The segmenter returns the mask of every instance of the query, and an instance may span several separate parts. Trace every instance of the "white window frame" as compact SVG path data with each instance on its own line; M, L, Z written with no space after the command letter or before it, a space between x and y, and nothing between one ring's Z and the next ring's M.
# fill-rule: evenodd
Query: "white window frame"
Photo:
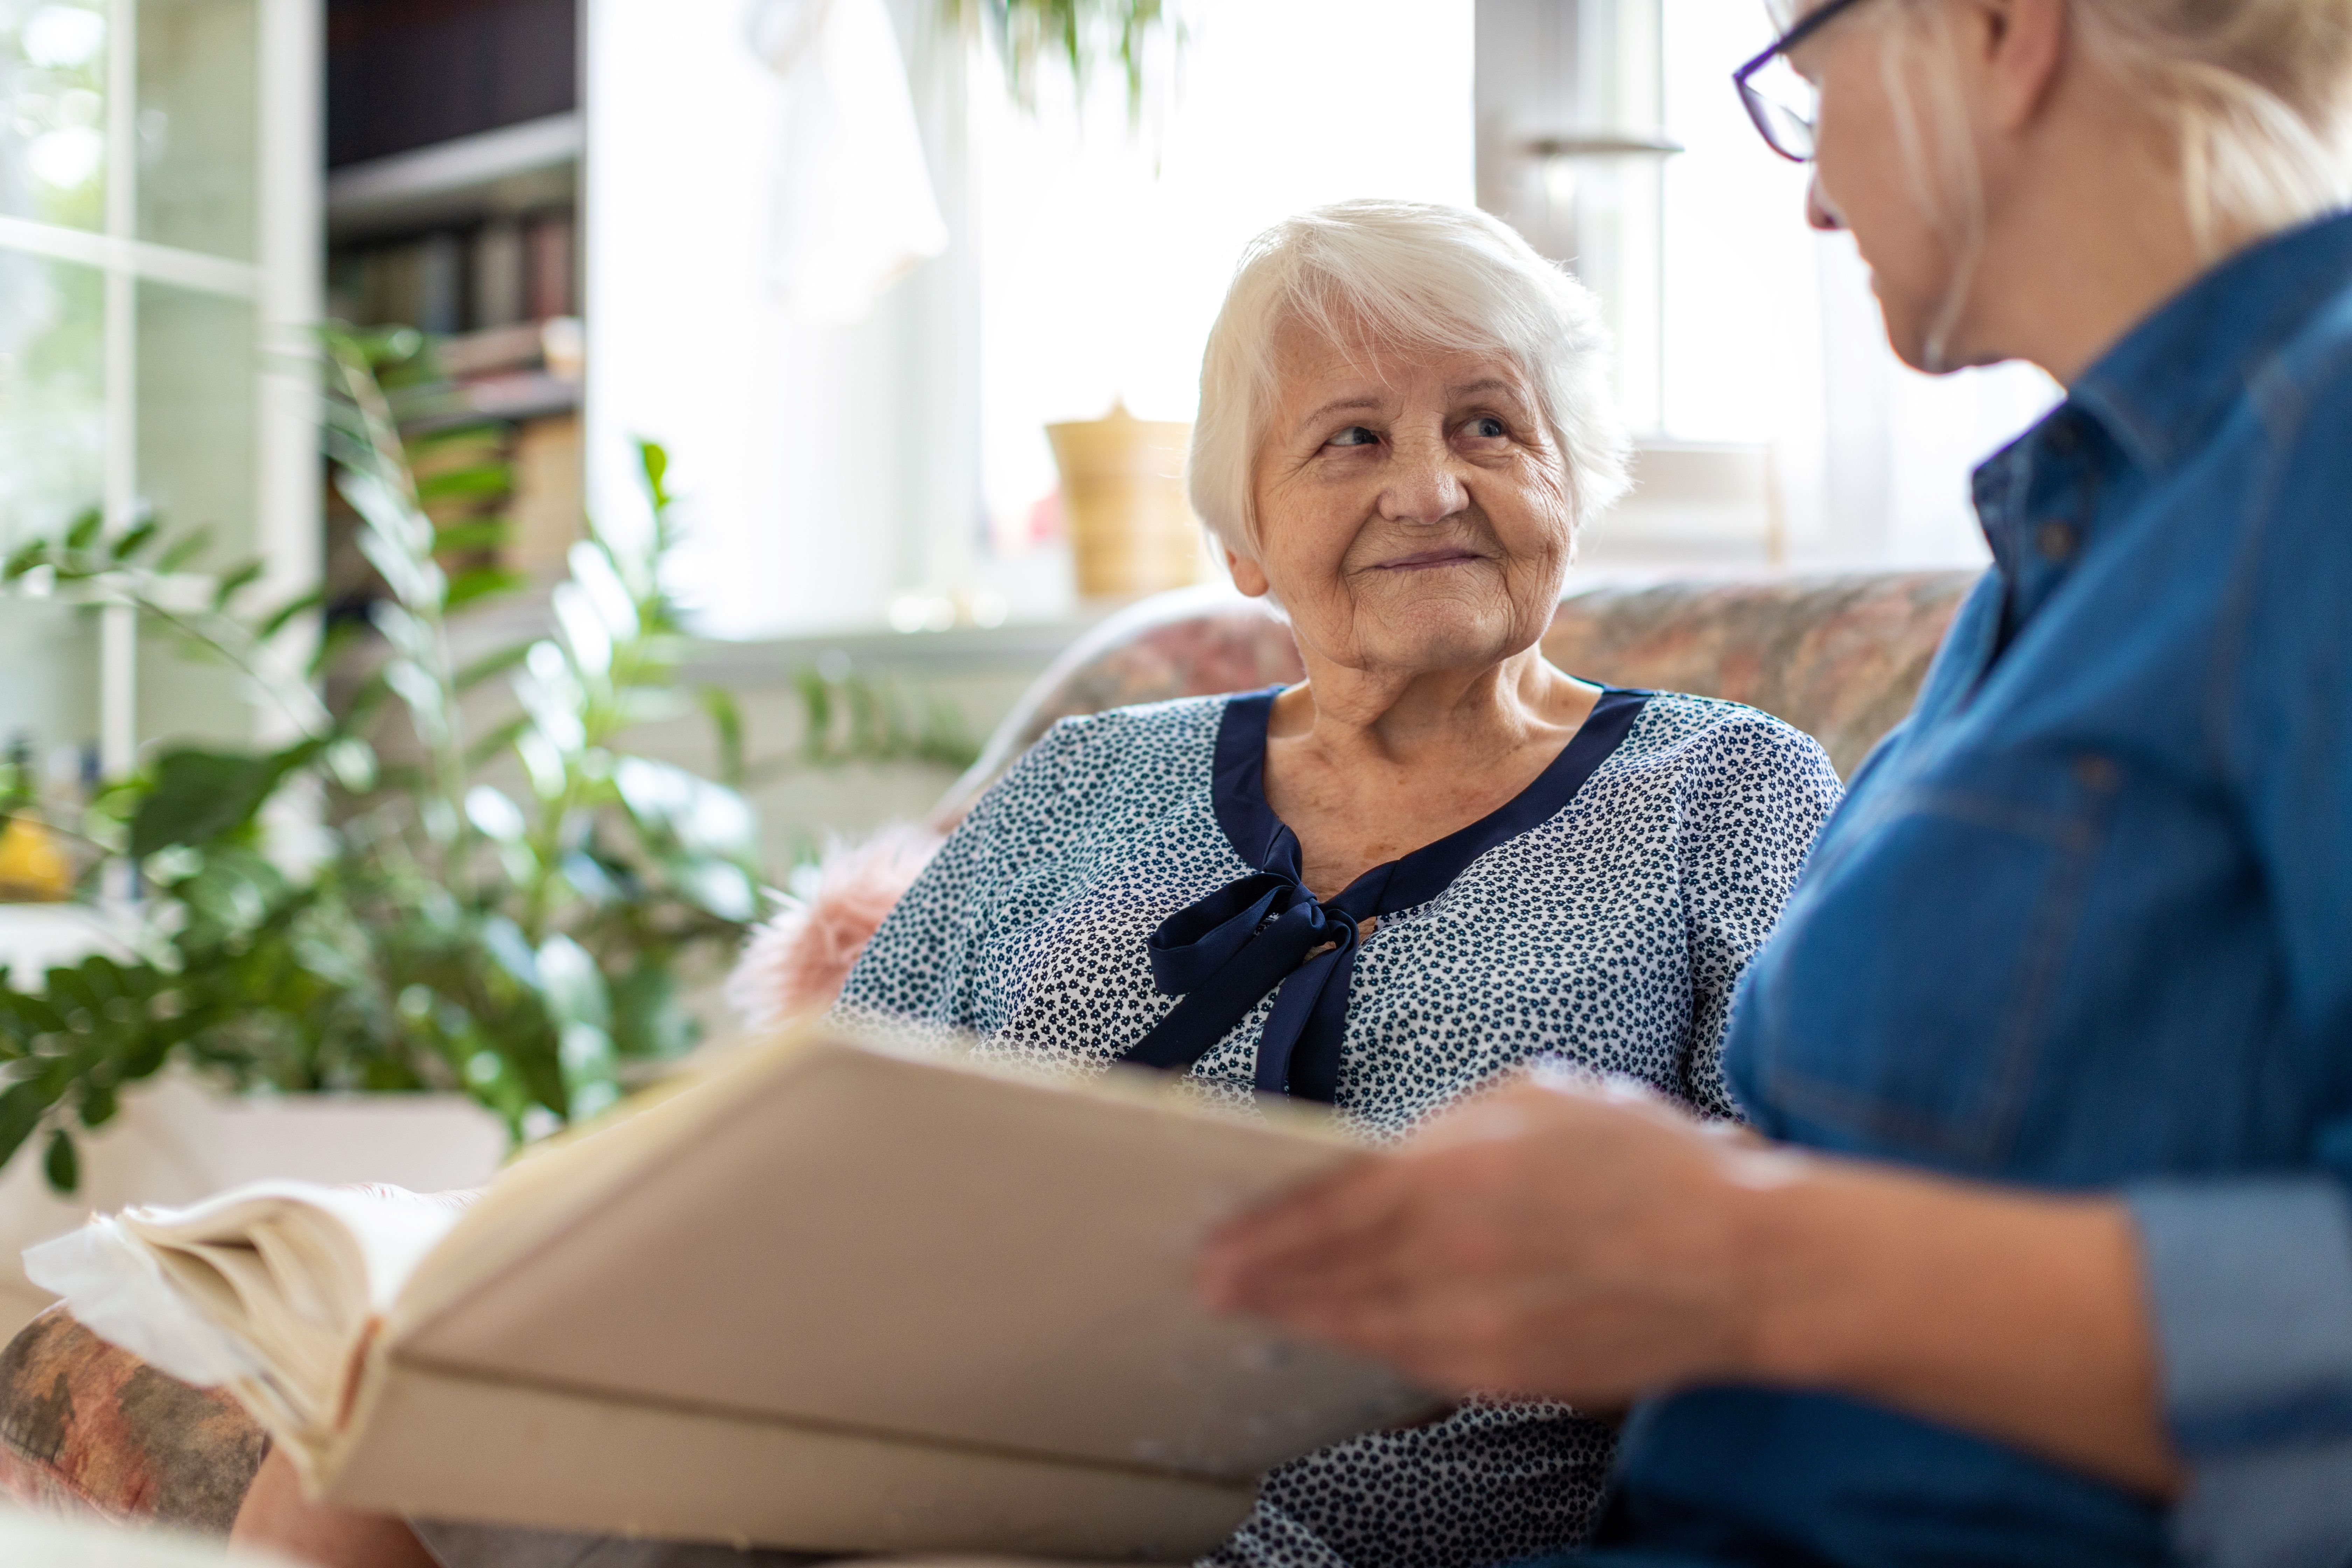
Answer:
M255 552L265 563L262 585L279 598L291 598L317 583L321 566L320 509L313 390L277 362L319 318L321 261L323 0L256 0L258 73L256 261L247 262L143 241L137 237L138 159L123 153L138 144L138 0L108 0L107 203L102 232L0 215L0 249L91 268L103 279L103 520L110 534L131 528L139 510L137 301L139 283L148 280L254 305L257 337ZM100 613L99 761L107 776L121 776L135 768L139 740L136 612L114 606ZM276 721L257 711L262 739Z

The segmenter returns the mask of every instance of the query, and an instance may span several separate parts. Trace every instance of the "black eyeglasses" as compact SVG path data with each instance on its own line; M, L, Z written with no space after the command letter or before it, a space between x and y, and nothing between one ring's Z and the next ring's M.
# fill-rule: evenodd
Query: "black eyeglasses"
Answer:
M1732 79L1748 116L1769 146L1792 162L1810 163L1815 154L1816 89L1787 61L1787 52L1810 37L1860 0L1825 0L1767 48L1736 69Z

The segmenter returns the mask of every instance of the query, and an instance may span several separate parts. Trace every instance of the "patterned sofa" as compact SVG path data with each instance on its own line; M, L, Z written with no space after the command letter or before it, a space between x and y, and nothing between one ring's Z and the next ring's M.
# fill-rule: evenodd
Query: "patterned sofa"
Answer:
M1565 601L1543 646L1562 668L1612 684L1685 690L1743 701L1771 712L1819 738L1843 773L1905 712L1972 575L1965 573L1919 573L1594 588ZM173 1382L53 1310L28 1326L0 1354L0 1491L26 1507L225 1535L268 1442L231 1398ZM1057 718L1127 703L1254 689L1299 677L1298 658L1283 622L1257 605L1205 590L1184 590L1141 603L1096 628L1046 671L992 737L981 760L945 795L934 820L955 821L989 782Z
M1564 599L1541 646L1550 662L1579 676L1615 685L1685 691L1743 702L1772 713L1820 740L1843 774L1906 712L1974 574L1945 571L1600 586ZM1262 604L1208 586L1160 595L1105 621L1066 651L1034 684L994 732L977 763L947 793L940 816L951 819L1056 720L1128 704L1255 689L1299 679L1303 669L1285 623Z

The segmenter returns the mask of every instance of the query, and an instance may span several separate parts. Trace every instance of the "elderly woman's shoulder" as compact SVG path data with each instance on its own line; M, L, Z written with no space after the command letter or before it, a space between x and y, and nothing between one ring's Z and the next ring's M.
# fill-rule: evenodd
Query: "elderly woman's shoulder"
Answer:
M1159 770L1180 759L1206 761L1212 755L1229 698L1207 695L1124 706L1063 717L1053 723L1011 771L1043 784L1049 778L1064 783L1075 775L1097 777L1115 776L1140 766Z
M1108 746L1198 743L1203 737L1213 744L1231 697L1226 695L1188 697L1109 708L1055 720L1038 744L1053 743L1066 748L1092 749Z
M1653 693L1625 745L1631 757L1690 770L1771 774L1833 796L1841 790L1837 772L1817 740L1778 717L1744 703L1684 693L1663 691Z

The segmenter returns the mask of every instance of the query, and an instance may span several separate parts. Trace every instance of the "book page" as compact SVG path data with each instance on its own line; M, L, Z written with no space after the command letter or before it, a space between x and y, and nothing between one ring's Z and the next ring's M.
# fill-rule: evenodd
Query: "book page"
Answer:
M64 1297L77 1320L173 1376L201 1386L229 1384L282 1436L323 1432L332 1426L362 1342L418 1263L457 1221L470 1194L418 1194L386 1186L348 1189L277 1181L239 1187L185 1208L133 1208L26 1251L28 1276Z

